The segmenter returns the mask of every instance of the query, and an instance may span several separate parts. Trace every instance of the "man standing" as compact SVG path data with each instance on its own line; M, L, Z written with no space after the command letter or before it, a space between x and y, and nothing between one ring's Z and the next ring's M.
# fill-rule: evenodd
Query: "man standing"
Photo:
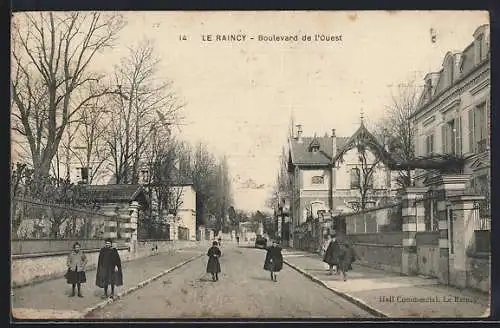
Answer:
M115 286L119 286L123 285L123 277L122 273L121 260L118 252L116 248L112 246L112 239L106 239L104 247L100 250L98 261L96 277L96 285L101 288L104 288L105 293L104 298L108 298L108 286L111 285L111 293L110 297L114 297L114 292Z

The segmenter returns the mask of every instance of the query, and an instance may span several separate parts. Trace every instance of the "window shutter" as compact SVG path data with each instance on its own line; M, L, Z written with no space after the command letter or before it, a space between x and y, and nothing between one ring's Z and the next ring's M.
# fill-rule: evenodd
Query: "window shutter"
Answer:
M457 147L456 152L457 155L461 155L463 153L462 148L462 120L460 115L457 120L457 126L456 139L456 143Z
M474 153L475 152L474 147L474 113L472 109L468 111L468 135L469 147L469 151L470 153Z
M442 153L445 154L448 152L447 139L447 133L446 124L443 124L441 128L442 146Z

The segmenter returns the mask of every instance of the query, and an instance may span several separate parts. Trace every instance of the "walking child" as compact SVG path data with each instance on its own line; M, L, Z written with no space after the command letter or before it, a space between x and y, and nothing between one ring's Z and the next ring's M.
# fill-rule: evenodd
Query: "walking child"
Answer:
M214 241L212 247L210 247L207 253L207 255L209 258L207 263L207 267L206 271L212 275L212 280L214 281L218 281L218 275L221 271L221 269L219 259L221 256L221 252L218 246L218 245L217 241Z
M277 241L273 241L272 246L268 248L266 255L264 266L264 270L270 271L271 279L276 282L277 280L277 273L280 272L283 266L283 261L282 250Z

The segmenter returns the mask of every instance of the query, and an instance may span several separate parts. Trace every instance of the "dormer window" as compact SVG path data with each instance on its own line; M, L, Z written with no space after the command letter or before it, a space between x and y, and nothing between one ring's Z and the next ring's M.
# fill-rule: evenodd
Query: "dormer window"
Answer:
M315 136L311 143L309 147L310 149L310 151L314 152L318 152L320 148L320 144L318 140Z
M447 63L446 73L447 77L448 84L452 84L453 82L454 65L453 64L453 57L450 57L450 58Z

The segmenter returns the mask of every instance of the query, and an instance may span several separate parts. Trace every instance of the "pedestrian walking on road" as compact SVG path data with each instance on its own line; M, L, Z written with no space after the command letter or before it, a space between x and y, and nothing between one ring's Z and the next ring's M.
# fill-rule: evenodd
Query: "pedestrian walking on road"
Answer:
M118 252L116 248L112 246L112 239L106 239L104 247L100 250L98 261L96 277L96 285L101 288L104 288L104 297L107 298L108 296L108 286L111 286L111 293L110 297L114 298L115 286L119 286L123 285L123 276L122 271L121 260Z
M346 241L341 244L339 255L339 268L343 275L343 280L346 281L347 279L347 272L352 270L352 264L357 258L356 252L355 251L353 247L349 241Z
M236 236L237 245L239 245L239 243L240 237L238 236Z
M219 259L221 256L221 252L219 248L218 249L218 245L217 241L214 241L212 247L210 247L207 253L208 258L209 257L206 271L212 275L212 280L214 281L218 281L218 275L221 271L221 269Z
M277 241L273 241L272 246L268 248L266 255L264 266L264 270L270 271L271 275L271 280L277 282L277 273L281 271L283 266L283 262L282 249Z
M86 282L86 278L85 269L88 261L86 255L81 250L81 246L78 242L74 242L73 248L71 252L67 258L67 272L65 276L67 280L67 283L72 285L72 292L69 297L75 297L75 287L77 287L78 293L78 297L83 297L81 290L81 284Z
M323 262L327 263L329 267L329 275L333 275L334 266L336 274L339 274L338 267L339 263L339 259L338 258L340 250L340 246L334 235L331 235L328 240L329 240L326 250L323 257Z

